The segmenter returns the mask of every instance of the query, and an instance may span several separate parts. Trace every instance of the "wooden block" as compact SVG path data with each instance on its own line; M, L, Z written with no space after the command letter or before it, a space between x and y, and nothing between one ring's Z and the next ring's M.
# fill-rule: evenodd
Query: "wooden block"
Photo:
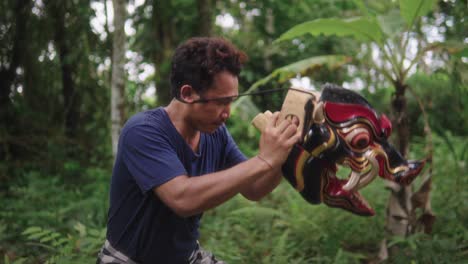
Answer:
M269 120L272 116L273 115L271 111L268 110L263 113L259 113L251 122L254 126L256 128L260 131L263 132L263 131L267 124Z
M305 107L308 101L312 100L314 104L317 102L320 95L319 93L308 91L304 89L299 88L289 89L282 106L278 120L278 123L282 121L286 118L291 118L295 115L299 121L299 125L298 127L299 131L303 131L305 115ZM262 132L267 124L269 119L273 114L268 110L263 113L258 114L251 122L258 130Z
M292 118L292 116L296 116L300 122L298 127L299 131L303 131L304 126L305 112L305 106L309 100L317 101L319 97L318 93L311 92L301 88L295 88L289 90L283 103L278 122L280 122L286 118Z

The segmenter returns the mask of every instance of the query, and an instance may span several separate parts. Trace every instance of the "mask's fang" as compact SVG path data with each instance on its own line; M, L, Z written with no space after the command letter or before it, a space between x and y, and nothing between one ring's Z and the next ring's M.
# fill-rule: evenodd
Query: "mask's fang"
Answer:
M343 187L344 190L347 191L351 191L355 189L355 188L358 184L360 180L360 173L353 171L352 171L350 176L347 182Z
M366 156L368 160L370 163L371 168L370 169L361 179L357 187L357 191L358 190L366 186L375 179L378 174L379 170L379 163L372 155L368 155L370 154L369 150L366 154Z

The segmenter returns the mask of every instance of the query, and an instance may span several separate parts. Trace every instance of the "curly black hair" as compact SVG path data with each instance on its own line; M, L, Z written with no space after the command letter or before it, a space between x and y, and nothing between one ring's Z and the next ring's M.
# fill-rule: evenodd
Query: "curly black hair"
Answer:
M171 89L172 97L180 98L180 87L186 84L192 86L197 93L201 94L212 86L214 76L220 72L227 71L235 76L239 76L242 66L247 60L247 55L235 47L232 43L225 39L218 37L196 37L188 40L182 44L176 49L172 59L171 70Z

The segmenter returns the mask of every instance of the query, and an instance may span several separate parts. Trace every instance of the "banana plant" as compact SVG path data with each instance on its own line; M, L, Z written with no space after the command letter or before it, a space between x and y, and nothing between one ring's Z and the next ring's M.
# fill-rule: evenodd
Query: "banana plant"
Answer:
M445 50L454 53L463 51L463 46L449 46L445 42L419 43L416 50L410 48L410 42L415 40L416 30L423 16L434 10L437 0L399 0L399 9L392 8L384 14L379 14L370 10L362 0L354 0L363 16L348 19L338 18L325 18L312 20L295 26L280 36L275 42L290 41L308 34L315 36L323 35L332 36L350 37L361 43L366 43L375 50L379 50L380 60L374 60L366 57L362 62L384 76L394 87L394 96L392 100L393 122L396 128L399 151L404 155L408 154L409 142L409 129L408 124L405 93L408 89L412 93L406 81L413 68L420 63L424 55L429 51L438 51ZM423 228L425 232L429 232L435 220L430 204L431 173L430 169L418 190L414 193L413 186L404 187L397 184L389 184L388 187L391 191L387 211L386 230L390 230L388 236L400 236L405 237ZM385 259L389 254L384 240L381 258ZM416 208L422 208L421 216L416 215ZM427 133L430 138L430 129ZM354 58L356 62L360 58ZM429 162L433 159L428 157ZM429 137L428 142L432 144Z
M254 83L248 88L244 94L249 94L254 92L262 86L267 84L274 80L277 83L284 83L295 77L299 74L309 73L322 67L327 67L331 69L338 68L351 61L351 57L342 55L325 55L321 56L316 56L301 60L279 68L274 70L272 73ZM237 112L241 112L245 115L244 120L252 120L255 115L259 112L255 105L249 97L244 96L233 102L232 109Z

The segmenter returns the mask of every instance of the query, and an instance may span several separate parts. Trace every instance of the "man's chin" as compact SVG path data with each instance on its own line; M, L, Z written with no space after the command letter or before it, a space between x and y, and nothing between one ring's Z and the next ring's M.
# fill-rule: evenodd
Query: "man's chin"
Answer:
M207 126L206 126L199 130L205 133L211 134L215 132L219 127L223 125L223 123L219 124L211 124Z

